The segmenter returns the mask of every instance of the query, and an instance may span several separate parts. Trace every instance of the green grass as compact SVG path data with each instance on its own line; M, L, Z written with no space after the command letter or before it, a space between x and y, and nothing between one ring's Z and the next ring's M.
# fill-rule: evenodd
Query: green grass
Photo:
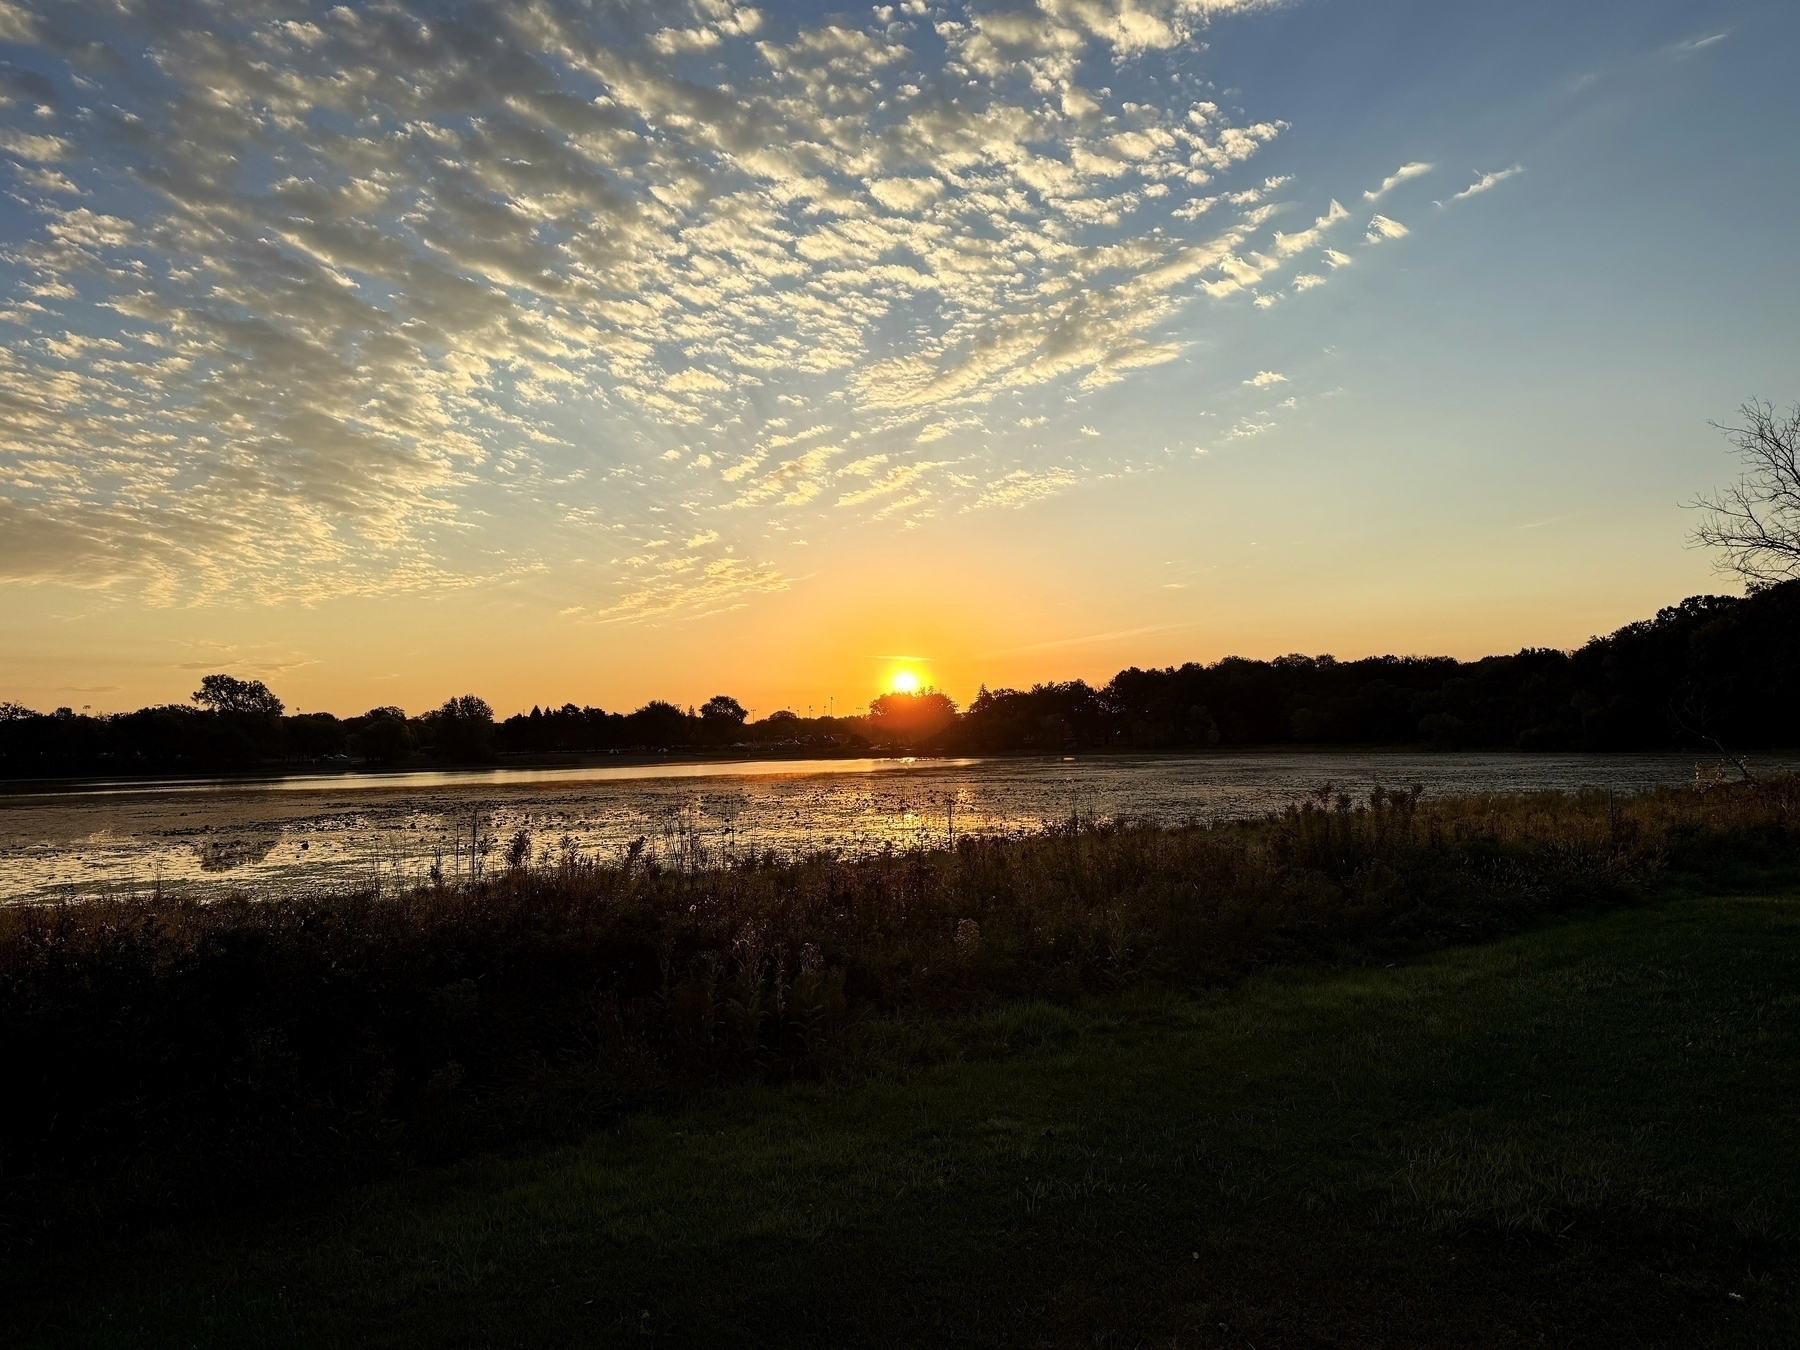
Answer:
M1075 1010L1017 1003L986 1014L977 1043L993 1054L844 1087L732 1088L548 1152L481 1159L315 1200L272 1219L222 1218L9 1270L0 1291L14 1343L85 1346L702 1344L1108 1346L1795 1345L1800 1334L1800 897L1670 898L1383 970L1269 974L1211 997L1136 996Z

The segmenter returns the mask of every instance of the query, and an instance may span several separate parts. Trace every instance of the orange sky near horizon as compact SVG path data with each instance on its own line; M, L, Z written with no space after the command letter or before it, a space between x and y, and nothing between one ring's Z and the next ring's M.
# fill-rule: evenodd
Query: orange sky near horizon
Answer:
M857 714L904 668L965 706L982 683L995 688L1078 678L1101 684L1122 668L1284 654L1446 654L1468 659L1530 645L1570 647L1698 591L1724 589L1702 556L1671 543L1645 566L1624 570L1605 566L1642 523L1565 532L1522 554L1510 529L1461 540L1413 536L1391 546L1337 539L1329 567L1311 547L1280 554L1249 538L1216 541L1213 551L1176 548L1195 521L1154 516L1155 481L1138 479L1019 512L974 538L949 521L839 541L828 565L727 614L639 623L581 624L558 619L529 585L400 601L349 598L303 607L145 609L124 604L55 625L56 648L0 655L7 696L44 709L63 704L113 711L184 698L212 669L265 680L293 708L353 715L381 703L421 712L463 691L482 694L501 715L569 701L625 712L654 697L695 706L717 692L733 695L760 718L779 708ZM1145 528L1121 541L1116 515L1142 509ZM1426 545L1436 562L1413 567L1407 555ZM1686 523L1679 511L1662 512L1671 533ZM1229 529L1223 506L1202 527ZM36 605L55 596L40 591L13 594Z

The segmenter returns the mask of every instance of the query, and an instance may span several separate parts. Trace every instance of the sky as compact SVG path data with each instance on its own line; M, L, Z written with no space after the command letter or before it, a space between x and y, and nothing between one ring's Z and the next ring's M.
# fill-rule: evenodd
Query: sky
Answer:
M868 8L687 3L0 3L0 699L110 710L183 699L210 670L264 679L296 709L425 708L472 690L504 712L565 700L617 709L731 693L754 711L858 712L903 669L965 701L977 690L1235 655L1482 654L1581 642L1695 592L1736 590L1687 540L1686 500L1735 476L1718 422L1746 399L1800 400L1796 299L1800 118L1786 63L1800 41L1800 9L1781 3L1424 4L1421 0L911 0Z

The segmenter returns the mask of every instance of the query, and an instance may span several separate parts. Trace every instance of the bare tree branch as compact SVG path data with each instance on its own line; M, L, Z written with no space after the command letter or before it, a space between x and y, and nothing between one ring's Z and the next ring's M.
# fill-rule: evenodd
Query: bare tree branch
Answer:
M1800 404L1794 404L1782 415L1770 404L1755 399L1740 406L1741 425L1712 425L1729 439L1746 471L1737 484L1684 504L1706 514L1690 536L1691 544L1720 550L1719 570L1735 573L1753 585L1766 585L1800 576Z
M1754 780L1747 758L1730 750L1713 730L1715 720L1712 711L1708 687L1684 684L1680 703L1670 698L1666 710L1680 731L1710 746L1718 752L1722 759L1734 765L1746 782Z

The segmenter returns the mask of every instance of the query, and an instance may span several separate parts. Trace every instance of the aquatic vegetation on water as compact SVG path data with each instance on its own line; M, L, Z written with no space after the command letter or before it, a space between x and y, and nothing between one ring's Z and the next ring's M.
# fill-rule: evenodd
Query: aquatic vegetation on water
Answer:
M1119 755L1023 759L702 763L605 769L498 770L487 774L419 774L119 787L0 799L0 902L125 896L150 889L200 899L240 893L277 898L320 888L404 889L427 881L462 882L488 871L521 828L543 845L566 835L585 853L605 853L643 835L666 857L679 839L703 845L710 858L776 850L791 857L829 849L850 855L948 845L965 836L1034 833L1050 823L1131 819L1173 826L1192 820L1261 819L1333 780L1360 800L1373 785L1422 784L1431 799L1481 792L1602 789L1630 792L1691 782L1694 760L1679 756L1354 752L1330 751L1205 755ZM1800 768L1800 757L1758 759L1758 775ZM273 841L265 852L218 847L252 839Z

